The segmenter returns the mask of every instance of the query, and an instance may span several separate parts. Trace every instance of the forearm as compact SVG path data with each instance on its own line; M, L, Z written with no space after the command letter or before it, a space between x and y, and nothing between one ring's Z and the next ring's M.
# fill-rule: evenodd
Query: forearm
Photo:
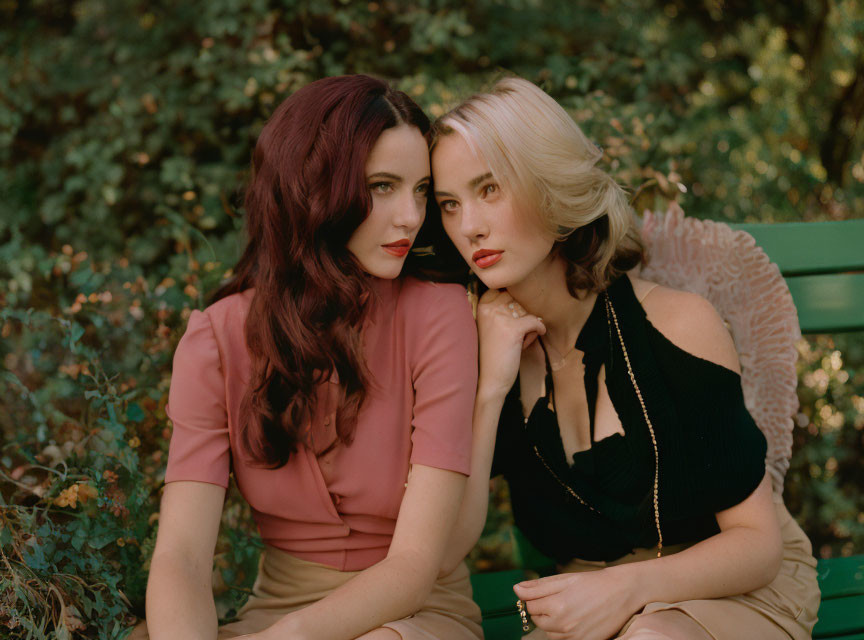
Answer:
M307 607L287 615L267 630L267 637L276 640L298 640L312 638L316 640L350 640L386 623L412 615L422 606L431 590L437 574L437 566L427 558L408 554L400 556L389 557L367 569L322 599Z
M728 529L676 554L656 559L613 567L629 576L628 583L634 586L639 608L650 602L675 602L684 600L717 598L745 593L769 584L777 574L782 560L782 541L773 533L743 526Z
M216 637L218 622L210 581L210 571L198 570L188 564L185 559L168 553L153 556L148 581L146 603L147 623L150 640L211 640Z
M489 481L499 419L504 399L504 395L481 390L476 397L473 416L473 430L471 474L467 482L465 493L455 525L447 548L442 566L442 575L451 572L465 557L471 550L481 535L488 511Z

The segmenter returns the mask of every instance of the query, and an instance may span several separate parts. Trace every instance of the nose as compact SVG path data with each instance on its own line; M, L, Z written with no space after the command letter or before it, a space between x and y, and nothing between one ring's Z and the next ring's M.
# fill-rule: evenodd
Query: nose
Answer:
M464 237L472 240L485 238L489 233L488 225L484 217L477 207L470 203L463 203L460 219L460 231Z
M394 225L412 231L419 227L423 222L425 217L426 203L425 199L418 198L409 192L405 197L401 198L397 204L394 220Z

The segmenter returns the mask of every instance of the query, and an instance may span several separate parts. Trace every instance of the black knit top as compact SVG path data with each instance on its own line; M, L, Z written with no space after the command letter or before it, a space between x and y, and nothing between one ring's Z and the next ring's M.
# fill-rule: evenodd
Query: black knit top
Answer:
M628 373L621 346L601 292L575 344L582 351L592 439L599 369L605 363L607 390L625 432L602 439L567 461L549 394L553 392L547 359L546 396L538 399L529 416L523 419L518 379L506 398L499 423L492 475L503 474L508 482L516 525L540 551L562 564L572 559L615 560L638 548L651 548L658 543L653 504L654 452L645 418ZM609 286L606 292L615 312L632 367L656 435L659 458L659 505L660 523L665 545L700 541L719 532L715 513L740 503L757 487L765 473L766 440L745 407L739 374L678 348L650 323L625 274Z

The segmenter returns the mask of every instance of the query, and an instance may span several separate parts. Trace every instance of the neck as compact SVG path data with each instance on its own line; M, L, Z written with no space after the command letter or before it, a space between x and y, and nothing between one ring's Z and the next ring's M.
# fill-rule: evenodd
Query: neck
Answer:
M507 288L508 292L526 311L542 318L547 331L543 340L560 353L564 353L572 347L592 310L597 295L590 292L577 291L578 297L572 297L566 283L566 265L561 258L551 255L523 280Z

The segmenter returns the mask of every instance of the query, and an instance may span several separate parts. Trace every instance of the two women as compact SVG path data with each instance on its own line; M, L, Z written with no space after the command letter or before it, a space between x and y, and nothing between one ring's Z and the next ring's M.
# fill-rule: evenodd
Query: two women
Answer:
M167 412L173 423L159 529L147 590L147 621L150 639L289 638L388 640L421 638L476 639L482 635L464 563L441 575L440 568L470 468L471 418L477 372L476 329L464 287L402 276L402 270L422 275L408 250L433 240L435 224L423 226L430 182L427 117L407 96L366 75L321 79L296 92L277 109L261 132L253 157L253 175L245 197L249 243L230 281L203 312L194 311L176 351ZM225 492L231 472L251 508L265 545L254 593L235 622L218 628L211 588L212 559ZM131 638L148 637L143 622Z
M194 312L175 356L169 410L174 426L157 545L147 594L151 637L472 638L481 636L463 559L479 535L486 513L490 472L508 478L517 523L537 546L560 563L561 574L515 587L543 638L805 638L819 604L809 543L781 505L775 505L764 469L765 440L743 406L735 347L711 304L696 296L656 286L633 275L642 258L626 199L614 180L594 166L601 154L554 101L530 83L512 78L465 102L436 124L432 163L441 225L477 277L489 288L478 307L480 379L475 329L463 288L401 276L423 222L430 181L426 118L406 96L364 76L321 80L297 92L277 110L258 139L247 201L249 244L232 280L204 312ZM255 515L266 546L253 596L236 622L217 629L208 580L220 510L231 470ZM438 219L429 215L424 232L434 234Z
M773 493L765 469L766 440L745 408L735 347L719 316L705 299L643 281L634 273L643 258L625 196L614 180L595 166L601 154L560 106L534 85L519 79L504 79L489 92L468 99L435 124L432 158L434 188L446 232L476 275L489 289L479 303L480 371L475 409L472 472L445 566L453 567L477 540L486 516L489 471L508 479L515 522L538 548L558 562L560 574L514 586L537 627L531 638L602 640L613 637L670 639L809 638L820 599L809 541Z

